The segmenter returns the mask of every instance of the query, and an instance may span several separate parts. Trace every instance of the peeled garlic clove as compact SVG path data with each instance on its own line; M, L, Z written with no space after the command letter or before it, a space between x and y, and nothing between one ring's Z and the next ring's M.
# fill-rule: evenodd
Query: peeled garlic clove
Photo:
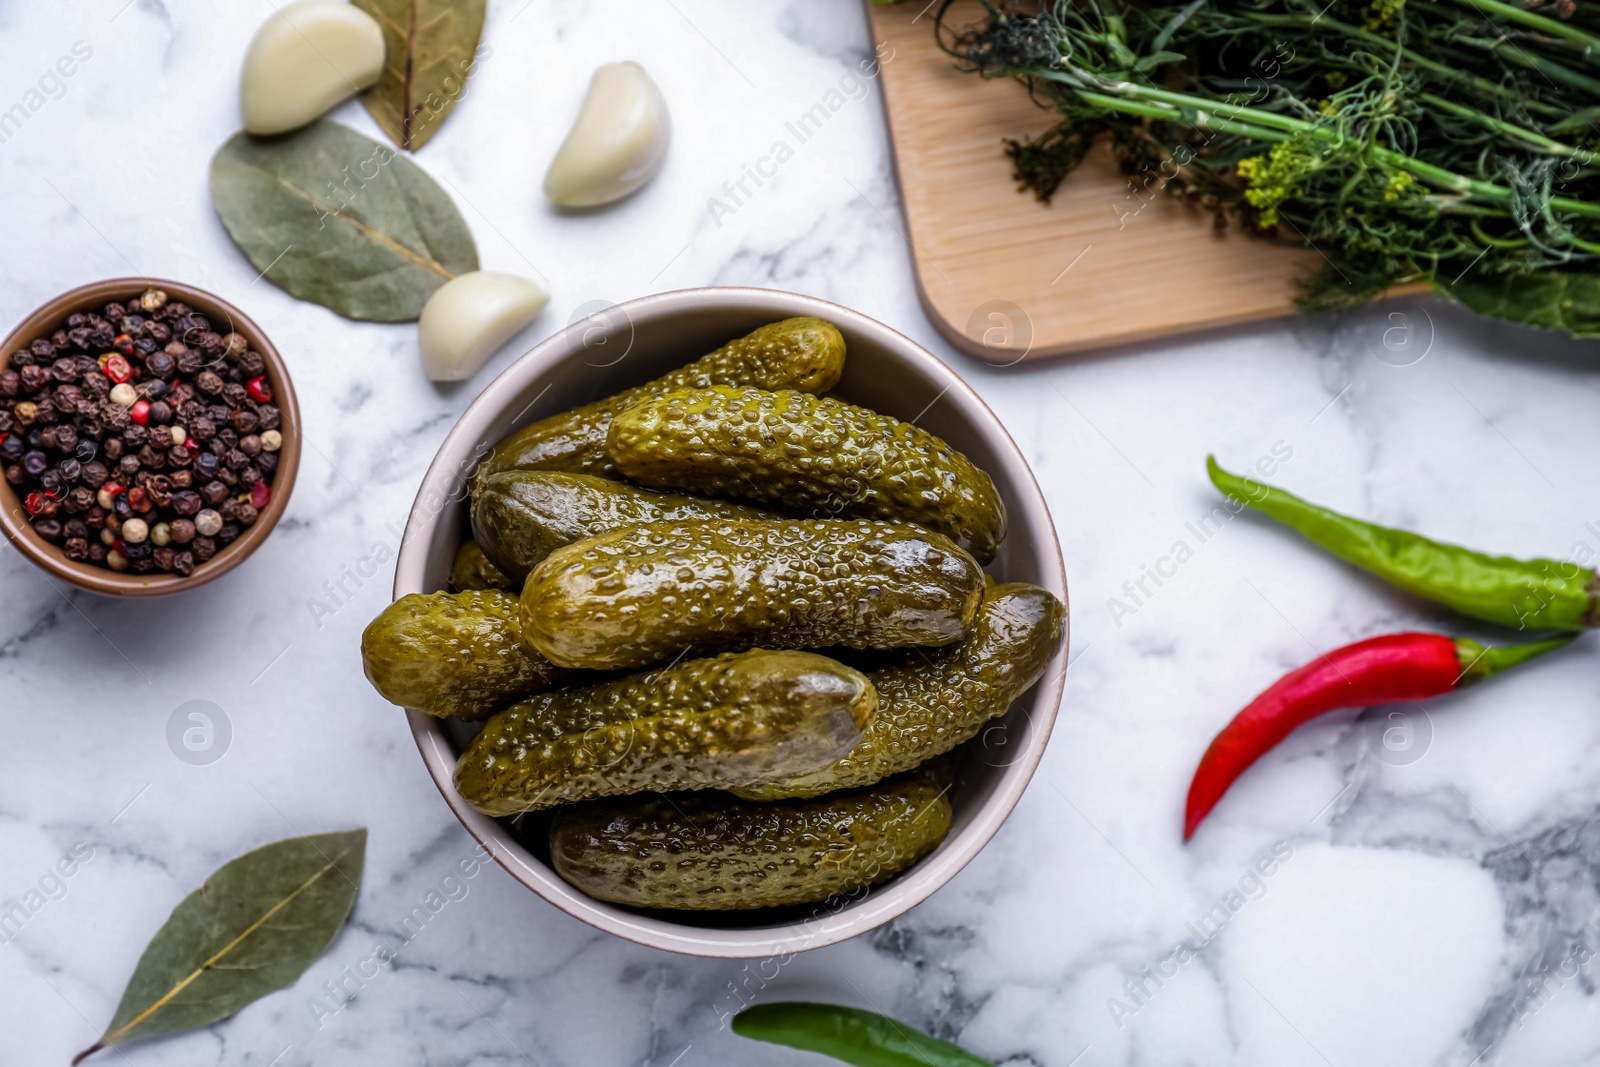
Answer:
M433 381L459 381L470 377L511 337L533 320L546 305L550 296L534 282L514 275L480 271L459 275L436 290L425 305L418 322L419 343L427 376Z
M648 181L663 163L670 139L670 119L660 91L641 65L631 61L603 65L595 72L579 115L550 166L544 181L544 194L559 206L584 207L608 203L627 196Z
M348 3L328 0L305 0L283 6L258 30L247 51L241 76L240 101L244 127L249 133L261 135L286 132L313 121L336 104L375 83L383 70L385 49L380 25L368 14Z

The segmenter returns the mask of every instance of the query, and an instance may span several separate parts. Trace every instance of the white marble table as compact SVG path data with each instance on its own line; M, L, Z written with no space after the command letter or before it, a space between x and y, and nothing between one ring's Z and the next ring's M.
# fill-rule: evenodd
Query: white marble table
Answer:
M158 0L37 4L0 2L0 112L21 101L79 40L93 54L0 143L0 323L83 280L138 272L187 279L225 294L262 322L289 359L302 400L308 446L286 519L259 554L227 578L181 598L125 604L55 587L16 552L0 552L0 902L22 901L73 848L89 854L0 949L0 1063L58 1065L98 1036L143 945L177 901L224 859L279 836L368 825L367 878L351 925L298 984L205 1031L126 1050L132 1065L398 1064L701 1065L822 1062L734 1037L719 1020L747 999L816 998L879 1008L1006 1064L1272 1064L1594 1064L1600 1056L1593 954L1600 943L1600 710L1591 637L1523 673L1428 706L1408 755L1382 748L1383 715L1338 714L1301 731L1239 783L1188 847L1179 844L1181 802L1193 764L1215 730L1268 680L1321 649L1384 631L1459 625L1246 516L1199 542L1188 527L1218 502L1202 471L1208 450L1239 467L1279 450L1278 480L1332 505L1514 554L1600 552L1600 348L1478 321L1435 301L1405 302L1326 323L1290 322L1083 359L992 371L951 352L922 317L913 291L875 86L847 106L731 214L708 202L872 50L857 0L492 3L486 60L454 116L417 159L457 197L488 267L538 274L555 294L545 315L470 384L436 389L421 377L412 328L354 324L257 281L208 206L207 158L235 128L234 83L243 46L272 4ZM548 907L495 867L445 887L444 904L370 981L347 977L473 848L423 772L402 715L367 689L356 657L359 631L386 601L396 534L436 444L492 372L592 302L719 282L794 289L851 305L917 337L975 384L1024 446L1056 514L1074 598L1073 664L1054 742L1027 796L991 848L929 902L878 933L768 969L668 955L599 934ZM674 106L677 141L661 179L613 211L561 218L542 204L538 181L593 66L622 57L644 61ZM169 717L188 700L213 701L232 724L227 754L207 766L180 762L167 743ZM1192 551L1159 585L1140 577L1182 542ZM1220 930L1201 917L1243 887ZM353 103L336 118L377 135ZM1149 285L1186 265L1153 263Z

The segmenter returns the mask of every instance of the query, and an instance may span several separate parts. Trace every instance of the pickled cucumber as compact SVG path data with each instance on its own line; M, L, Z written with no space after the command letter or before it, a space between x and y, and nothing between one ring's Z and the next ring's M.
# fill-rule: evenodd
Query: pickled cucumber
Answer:
M743 785L826 767L858 743L875 710L877 697L862 673L828 658L807 652L757 650L680 663L664 669L534 695L491 718L457 762L456 787L477 809L496 817L597 797L657 790L701 789Z
M569 883L595 899L644 908L703 910L744 909L812 903L878 883L909 867L941 842L950 828L949 769L942 760L865 789L813 799L759 804L712 792L643 797L576 806L556 812L550 831L550 852L555 869Z
M940 438L914 425L839 400L793 391L720 386L706 389L683 389L646 399L614 416L606 447L620 474L642 485L746 500L809 518L855 517L911 522L946 535L984 564L992 560L1006 529L1005 510L991 478Z
M542 469L607 476L615 473L605 448L607 431L614 413L671 389L717 385L748 385L822 393L834 387L842 371L846 344L837 328L820 318L799 317L768 324L660 378L521 428L498 442L478 467L482 477L512 469Z
M755 646L783 648L842 646L857 648L952 644L963 637L982 600L983 574L973 559L943 536L908 525L860 520L708 521L641 523L556 549L530 573L520 597L523 638L551 661L568 667L633 668L667 661L686 652L710 652Z
M1004 714L1019 695L1036 682L1061 645L1066 609L1050 592L1025 583L1010 583L991 589L968 637L958 644L935 650L917 650L900 654L900 663L865 671L879 693L879 710L860 745L832 766L816 772L734 790L740 796L754 801L814 796L834 790L859 787L915 766L974 737L991 718Z
M511 588L514 583L504 572L488 559L477 542L469 539L460 546L453 561L450 577L450 584L458 590L503 589Z
M776 514L731 502L649 490L590 475L540 471L510 471L485 478L471 508L473 533L497 566L520 584L530 570L552 551L567 544L626 525L652 521L728 518L776 518Z
M528 646L521 637L517 597L501 590L470 590L454 593L409 594L394 602L366 627L360 645L366 677L385 700L437 716L474 720L484 718L521 696L549 686L566 674Z

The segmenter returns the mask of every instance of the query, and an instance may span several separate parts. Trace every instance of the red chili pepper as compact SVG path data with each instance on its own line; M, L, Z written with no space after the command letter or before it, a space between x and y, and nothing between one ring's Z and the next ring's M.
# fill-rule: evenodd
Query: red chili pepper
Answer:
M1575 634L1537 643L1487 648L1474 641L1418 632L1410 632L1370 638L1336 649L1286 674L1247 705L1212 741L1195 772L1187 798L1184 834L1186 840L1241 774L1298 726L1331 710L1425 699L1453 691L1569 643Z
M249 380L244 384L248 395L251 399L259 403L266 403L271 401L273 395L270 384L263 375Z
M249 498L252 506L259 510L265 508L271 498L271 489L264 481L258 480L252 486L249 492Z
M150 402L142 398L137 400L131 407L129 413L130 420L139 425L147 425L149 420Z
M30 515L36 515L47 506L48 497L42 492L38 490L28 493L24 500L24 506Z

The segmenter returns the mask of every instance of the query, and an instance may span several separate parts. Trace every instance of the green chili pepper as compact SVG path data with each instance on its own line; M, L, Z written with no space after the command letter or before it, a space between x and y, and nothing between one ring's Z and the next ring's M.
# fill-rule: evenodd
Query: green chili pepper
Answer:
M1364 522L1310 503L1290 493L1222 470L1211 456L1206 463L1212 482L1227 495L1292 528L1332 554L1411 593L1445 605L1465 615L1514 628L1578 630L1600 624L1600 578L1593 569L1554 559L1523 560L1489 555L1405 531Z
M829 1004L798 1002L785 1002L753 1006L735 1016L731 1028L741 1036L820 1053L859 1067L994 1067L989 1063L950 1043L927 1036L892 1019L876 1013Z

